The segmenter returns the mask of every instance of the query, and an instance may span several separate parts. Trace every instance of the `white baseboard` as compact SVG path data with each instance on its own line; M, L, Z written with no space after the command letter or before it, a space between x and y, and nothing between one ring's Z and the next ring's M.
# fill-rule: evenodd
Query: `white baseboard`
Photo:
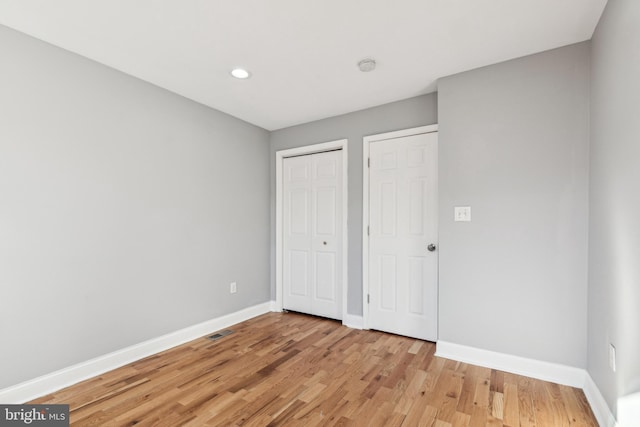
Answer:
M0 402L4 404L21 404L79 382L176 346L265 313L272 311L273 302L266 302L198 324L101 356L10 387L0 390Z
M505 354L442 341L438 341L435 355L441 357L512 373L579 388L584 388L586 372L584 369Z
M616 427L618 425L614 416L611 412L605 400L597 386L589 374L587 372L583 389L584 393L600 426L603 427ZM622 427L623 423L619 426Z
M350 328L357 329L363 329L363 316L353 315L347 313L342 321L343 325L344 325Z
M618 427L637 427L640 419L640 391L618 398L617 405Z
M436 356L517 374L583 389L586 397L598 422L601 427L627 427L622 423L618 424L596 384L586 370L578 368L510 355L447 342L437 341ZM628 419L635 419L631 415Z

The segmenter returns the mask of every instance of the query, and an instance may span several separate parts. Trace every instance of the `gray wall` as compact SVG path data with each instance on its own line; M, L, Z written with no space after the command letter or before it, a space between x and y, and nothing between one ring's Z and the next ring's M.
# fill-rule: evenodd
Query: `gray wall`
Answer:
M588 370L613 411L616 412L617 399L640 391L640 222L640 119L638 115L640 100L640 3L636 0L610 0L598 25L592 41L590 211ZM608 365L608 343L613 343L617 350L617 372L613 374Z
M348 139L348 279L349 285L347 306L349 314L362 315L362 155L363 136L437 123L437 95L433 93L368 109L279 130L272 132L270 137L271 155L271 215L272 239L271 255L272 267L275 264L275 151L341 139ZM271 295L275 300L275 267L271 276Z
M440 308L439 340L530 358L586 368L588 153L588 89L589 43L582 43L443 78L438 82L439 144L439 216L440 266L439 270ZM453 222L454 206L471 206L472 223Z
M1 344L0 389L14 384L230 312L269 300L269 167L268 132L98 64L0 26L0 291L0 330ZM238 281L238 294L229 295L229 281Z

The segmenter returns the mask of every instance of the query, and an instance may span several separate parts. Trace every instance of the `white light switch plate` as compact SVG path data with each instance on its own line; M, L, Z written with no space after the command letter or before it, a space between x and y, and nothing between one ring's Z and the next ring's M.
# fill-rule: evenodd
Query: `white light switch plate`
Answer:
M454 210L454 221L459 222L470 222L471 220L471 207L469 206L463 206L461 207L455 207Z

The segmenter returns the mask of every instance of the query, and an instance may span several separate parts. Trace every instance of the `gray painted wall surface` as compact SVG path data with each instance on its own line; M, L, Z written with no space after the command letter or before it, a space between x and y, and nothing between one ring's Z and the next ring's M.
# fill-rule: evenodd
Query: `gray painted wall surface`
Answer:
M638 116L640 101L640 3L636 0L609 0L592 41L590 208L588 370L615 414L618 399L640 391L640 144L640 120ZM617 351L617 372L613 374L608 365L608 343L614 343Z
M269 165L268 132L111 69L0 26L0 291L0 336L2 340L1 388L191 325L269 300ZM238 281L238 294L229 295L229 281Z
M272 229L271 244L271 262L273 267L271 277L271 296L275 298L275 151L341 139L348 139L348 256L349 260L348 271L348 313L355 315L362 315L362 159L362 140L364 136L437 123L437 95L433 93L372 108L271 132L271 223Z
M588 153L588 89L589 44L582 43L443 78L438 82L439 144L439 224L440 260L439 279L440 299L439 339L468 346L578 367L586 368ZM471 206L472 223L453 222L454 206Z

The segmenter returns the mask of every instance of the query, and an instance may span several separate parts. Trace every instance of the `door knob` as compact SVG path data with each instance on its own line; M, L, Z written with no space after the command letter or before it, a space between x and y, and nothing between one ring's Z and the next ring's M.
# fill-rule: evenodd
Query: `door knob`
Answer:
M427 248L428 250L428 251L432 252L436 250L436 245L432 244L429 244Z

